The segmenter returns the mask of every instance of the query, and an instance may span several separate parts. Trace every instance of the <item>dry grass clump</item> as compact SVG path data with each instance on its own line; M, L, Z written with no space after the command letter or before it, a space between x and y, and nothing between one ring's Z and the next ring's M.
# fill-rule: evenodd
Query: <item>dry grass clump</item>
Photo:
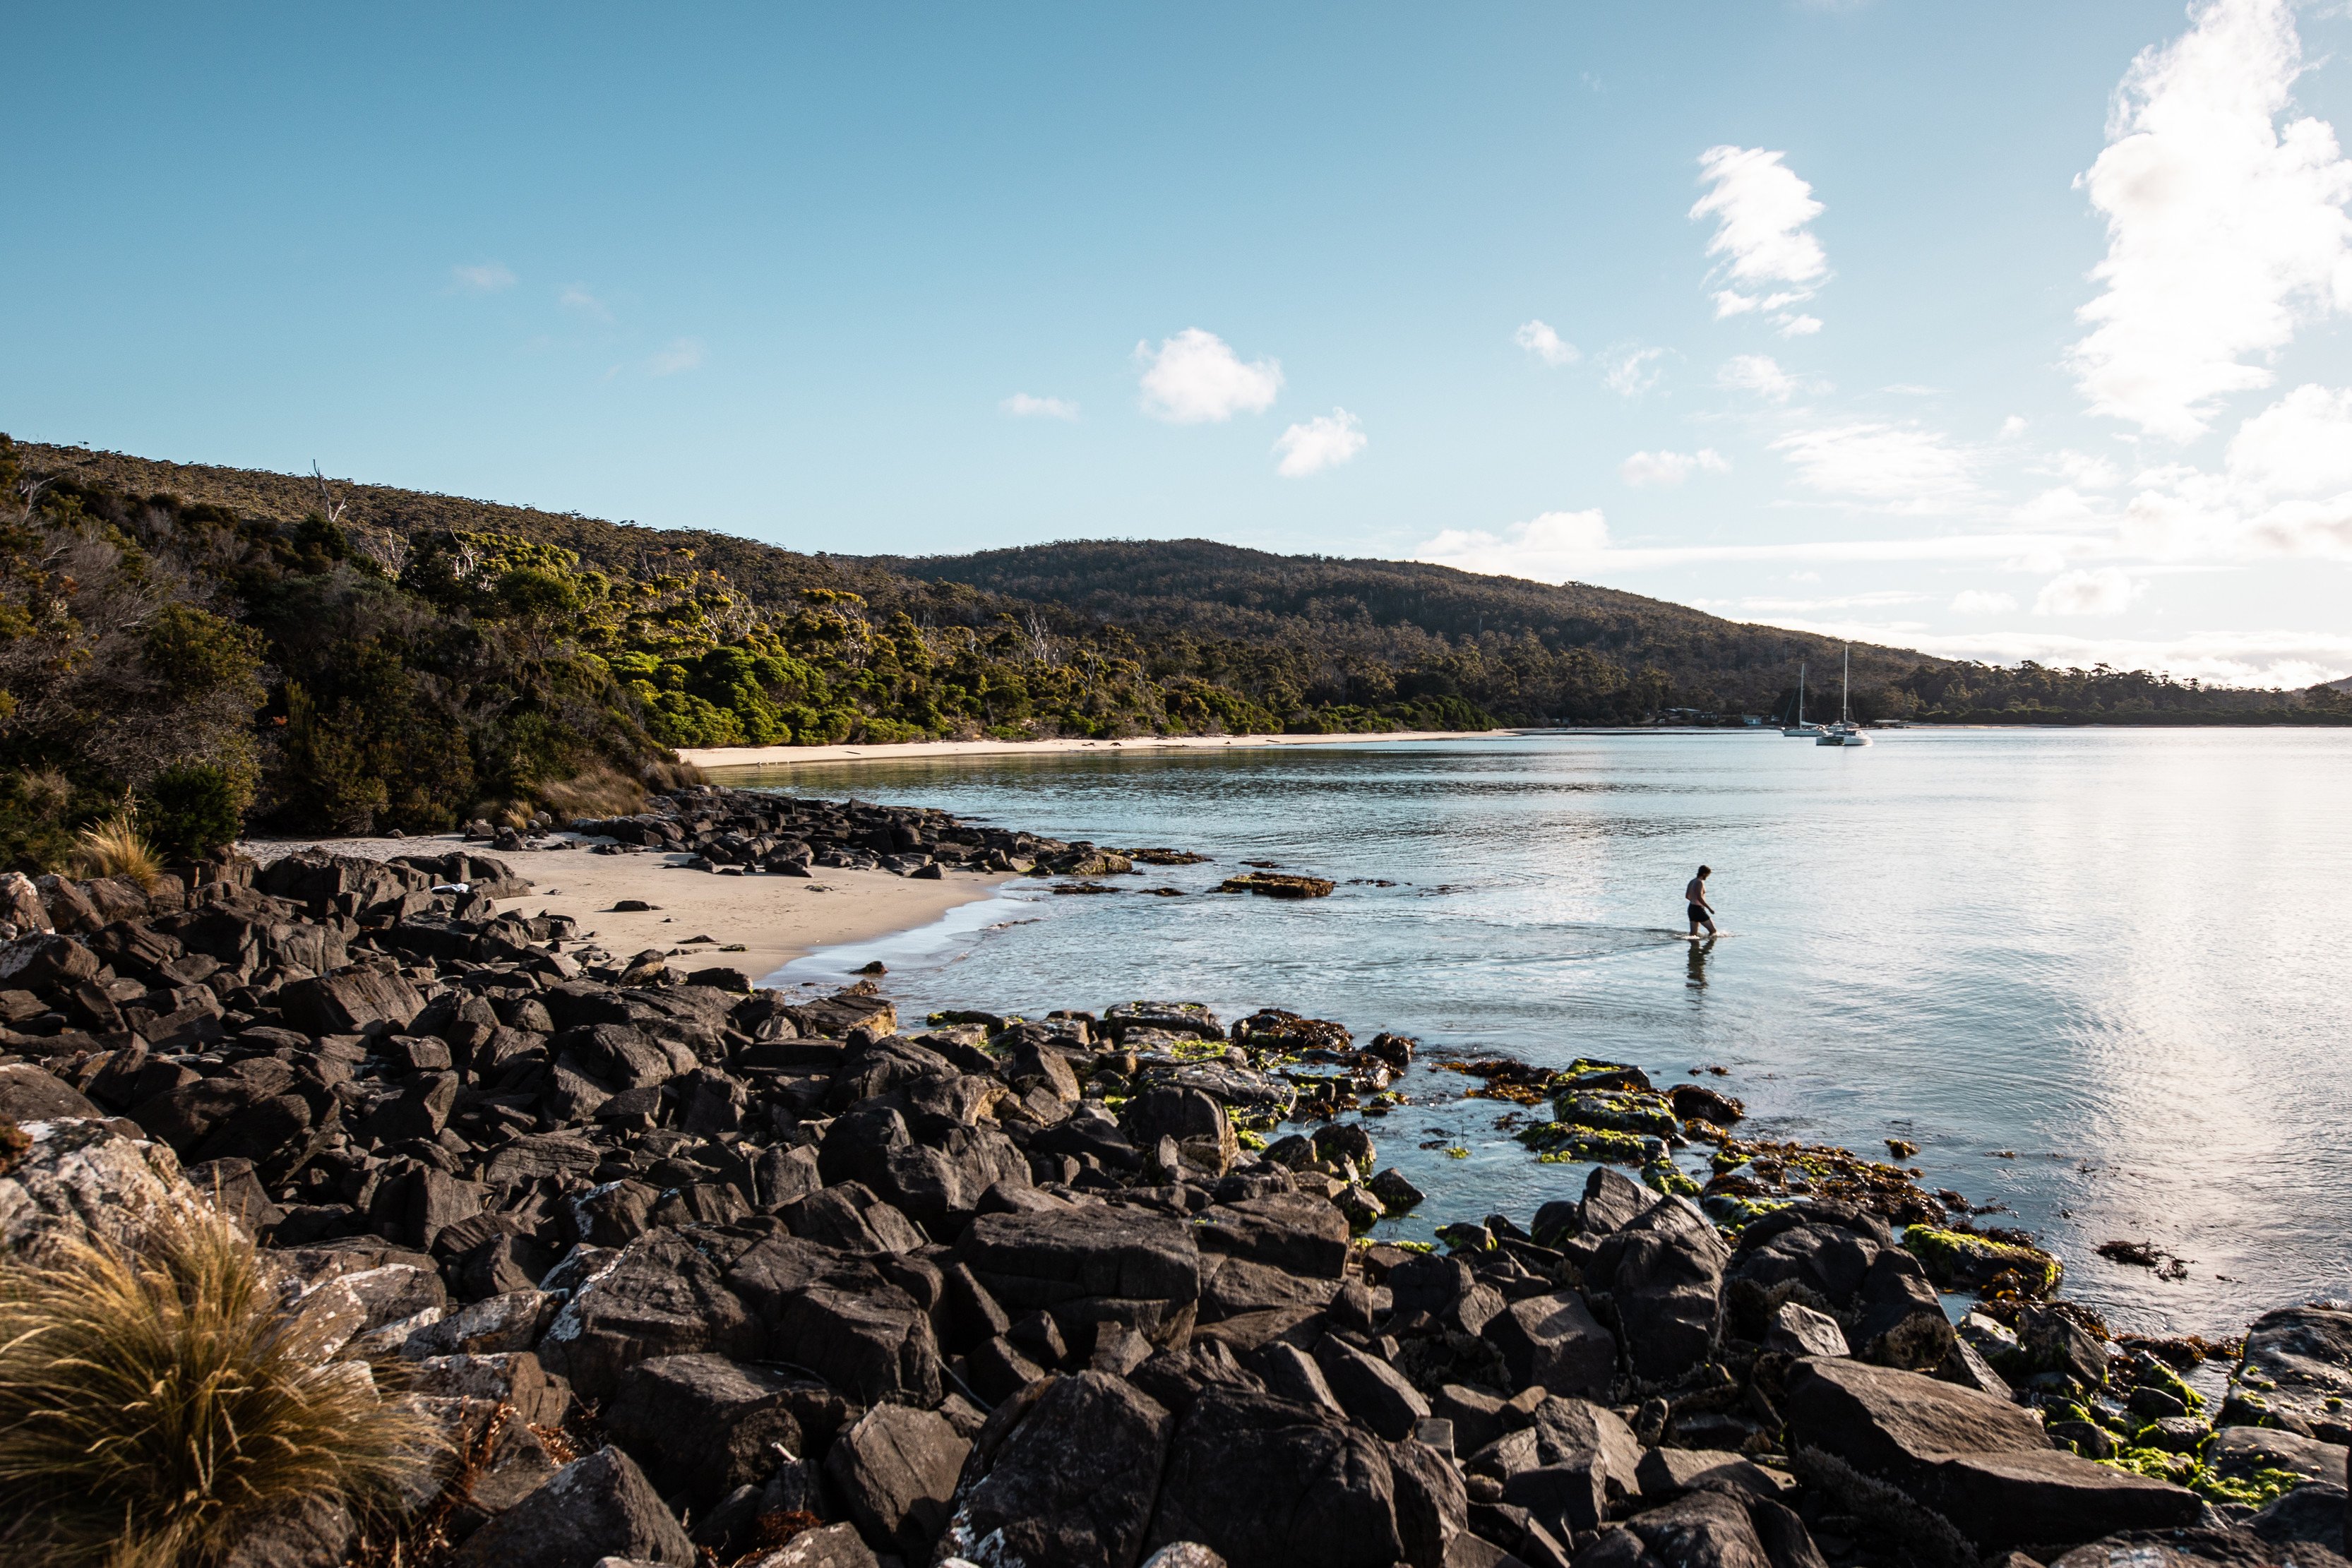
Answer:
M76 1243L55 1266L0 1261L0 1562L107 1568L197 1568L216 1560L256 1523L314 1501L341 1502L363 1516L425 1464L431 1430L417 1416L380 1397L357 1364L323 1362L318 1327L280 1309L251 1243L212 1216L160 1216L136 1254Z
M633 814L644 809L647 792L643 783L601 763L588 768L569 779L538 785L534 793L559 824L581 818L604 818Z
M79 856L85 873L94 877L122 877L135 882L142 888L152 892L163 875L159 856L138 832L133 816L127 809L85 829L77 835Z

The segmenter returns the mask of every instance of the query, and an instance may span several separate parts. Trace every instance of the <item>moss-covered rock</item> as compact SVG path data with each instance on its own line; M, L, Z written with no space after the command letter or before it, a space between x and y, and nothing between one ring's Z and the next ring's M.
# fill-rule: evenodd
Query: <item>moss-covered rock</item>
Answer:
M2056 1257L2036 1247L1916 1223L1904 1230L1904 1245L1918 1258L1928 1275L1940 1288L1983 1289L2007 1272L2017 1276L2019 1294L2043 1298L2055 1290L2063 1275L2063 1265Z
M1599 1130L1643 1134L1663 1137L1679 1136L1682 1124L1668 1102L1659 1094L1637 1092L1585 1091L1557 1094L1552 1104L1557 1120Z

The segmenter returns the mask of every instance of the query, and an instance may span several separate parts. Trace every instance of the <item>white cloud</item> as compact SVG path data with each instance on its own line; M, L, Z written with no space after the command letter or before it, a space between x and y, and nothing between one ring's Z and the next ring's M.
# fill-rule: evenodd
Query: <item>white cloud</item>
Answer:
M1797 431L1774 441L1773 449L1784 453L1803 483L1819 491L1879 504L1897 512L1922 513L1948 510L1973 496L1975 456L1940 434L1913 426L1870 422Z
M1635 487L1680 486L1695 472L1727 473L1730 464L1712 448L1704 448L1691 455L1669 451L1641 451L1631 455L1621 465L1620 474L1623 483Z
M1024 392L1017 392L1003 400L999 406L1003 413L1014 417L1039 417L1075 422L1080 413L1076 402L1051 396L1039 397Z
M1837 609L1874 608L1925 601L1929 595L1904 590L1882 590L1830 598L1804 599L1754 597L1721 601L1692 600L1693 606L1717 612L1738 612L1748 614L1784 615Z
M1792 338L1815 334L1822 329L1823 323L1820 319L1807 314L1800 314L1781 318L1780 335Z
M2242 424L2227 448L2226 465L2232 480L2263 495L2297 496L2352 490L2352 392L2306 383Z
M2108 226L2109 250L2092 275L2105 291L2078 313L2092 330L2071 349L2069 360L2093 411L2179 441L2202 434L2225 396L2271 384L2265 359L2288 343L2299 321L2352 307L2352 173L2329 124L2306 117L2279 127L2303 60L2289 0L2209 0L2184 36L2136 59L2120 87L2106 148L2080 183Z
M1509 525L1499 534L1484 530L1445 529L1421 547L1412 559L1475 572L1526 577L1555 582L1568 580L1577 570L1596 565L1610 547L1605 519L1599 508L1577 512L1547 512L1527 522Z
M2119 568L2064 571L2045 584L2037 596L2033 608L2036 615L2112 616L2122 614L2146 588Z
M2003 614L2012 612L2017 609L2017 601L2012 595L2003 592L1969 590L1958 593L1948 606L1953 612L1962 614Z
M698 339L680 338L673 340L650 357L647 366L649 374L658 377L673 375L698 368L703 363L706 356L705 347Z
M2111 489L2122 483L2123 476L2112 461L2103 456L2067 449L2057 453L2041 471L2054 474L2077 489L2095 490Z
M2028 423L2022 416L2011 415L2004 419L1999 432L1999 437L2005 440L2012 439L2022 434L2028 428Z
M1221 338L1198 328L1188 328L1153 348L1139 341L1134 354L1146 367L1141 379L1143 412L1170 423L1223 423L1237 413L1261 413L1275 402L1284 380L1278 361L1268 359L1244 363Z
M1731 390L1751 392L1776 402L1785 402L1801 388L1797 379L1784 371L1769 356L1748 354L1732 357L1718 369L1717 385Z
M452 287L458 291L480 294L499 292L514 286L518 281L517 276L504 265L494 262L471 266L456 266L451 268Z
M612 312L606 304L583 285L572 285L561 291L558 301L562 307L578 311L598 320L609 322L613 319Z
M1320 416L1289 426L1274 444L1273 450L1282 456L1276 471L1285 477L1300 477L1348 463L1367 445L1367 438L1360 430L1360 421L1343 408L1335 408L1331 415Z
M1533 354L1548 365L1557 367L1575 363L1582 357L1575 346L1563 340L1551 326L1538 319L1523 323L1517 330L1514 340L1524 350Z
M1604 384L1618 395L1630 399L1639 397L1655 385L1664 372L1657 363L1668 352L1664 348L1627 346L1606 350L1601 357Z
M2102 663L2117 669L2147 669L2223 685L2303 687L2352 673L2352 635L2279 630L2197 632L2165 640L2085 636L2068 632L2005 629L1941 634L1911 629L1907 623L1815 622L1790 620L1773 623L1822 636L1902 645L1939 657L2009 664L2027 659L2051 666L2087 668Z
M1717 225L1706 253L1723 258L1717 274L1727 281L1713 296L1718 319L1760 310L1777 311L1811 298L1829 272L1825 252L1806 226L1825 209L1812 197L1811 186L1784 165L1784 152L1718 145L1704 152L1698 162L1708 190L1688 212L1691 219L1714 218ZM1799 335L1818 329L1820 323L1811 317L1783 314L1779 319L1783 329Z

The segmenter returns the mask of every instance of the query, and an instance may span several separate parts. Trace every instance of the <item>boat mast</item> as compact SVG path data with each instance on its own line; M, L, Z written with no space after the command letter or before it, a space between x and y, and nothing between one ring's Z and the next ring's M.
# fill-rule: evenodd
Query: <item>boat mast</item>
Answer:
M1848 709L1848 697L1850 690L1850 675L1851 648L1849 643L1844 649L1844 664L1842 678L1841 705L1841 724L1851 726Z
M1801 661L1800 673L1800 687L1798 698L1796 718L1796 727L1802 728L1804 722L1804 701L1806 667L1804 662Z

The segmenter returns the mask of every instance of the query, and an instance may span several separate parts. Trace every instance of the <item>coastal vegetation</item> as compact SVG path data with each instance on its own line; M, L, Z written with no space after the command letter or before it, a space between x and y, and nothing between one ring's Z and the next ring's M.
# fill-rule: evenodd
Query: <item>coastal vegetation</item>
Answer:
M708 530L668 530L383 487L16 444L0 439L0 859L32 869L110 869L124 855L194 856L256 823L296 832L431 831L476 820L624 812L677 778L672 747L1151 734L1340 733L1784 718L1794 713L1798 664L1831 667L1832 643L1612 590L1486 577L1418 563L1282 557L1200 540L1069 543L920 559L806 554ZM2140 671L2002 668L1857 644L1853 706L1858 716L1979 723L2352 723L2352 694L2222 689Z

